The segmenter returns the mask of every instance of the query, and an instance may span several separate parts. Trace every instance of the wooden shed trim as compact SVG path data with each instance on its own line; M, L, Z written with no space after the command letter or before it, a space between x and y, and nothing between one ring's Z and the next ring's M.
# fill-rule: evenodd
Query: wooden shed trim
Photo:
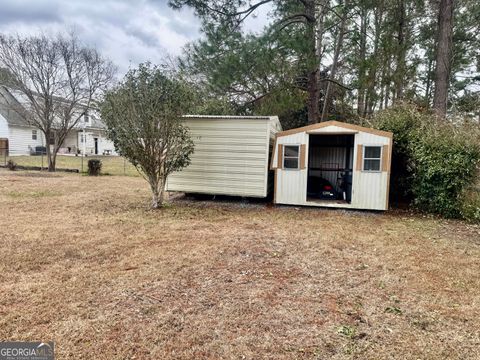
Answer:
M306 144L301 144L300 147L299 165L299 169L302 170L306 169Z
M362 171L363 169L363 146L362 144L358 144L357 146L356 169L358 171Z
M393 138L391 138L389 142L388 149L388 154L387 171L387 182L386 197L386 201L385 210L389 210L389 204L390 186L391 168L393 149Z
M278 151L277 140L275 137L275 140L274 145L272 149L272 153L270 161L270 170L275 170L276 168L274 161L275 155L276 153L278 158Z
M320 123L306 126L302 127L279 132L275 135L278 137L286 136L294 134L303 132L307 132L323 128L330 126L335 126L359 132L364 132L386 137L392 138L393 134L390 132L364 127L357 125L335 121L329 121Z
M384 172L388 172L389 153L389 145L383 145L382 148L382 152L381 157L382 155L381 171Z
M306 134L311 135L323 135L327 136L332 135L354 135L359 133L359 131L348 131L342 132L338 131L332 132L319 133L314 131L306 131Z
M277 168L283 168L283 154L284 150L283 149L283 145L281 144L280 143L277 147Z

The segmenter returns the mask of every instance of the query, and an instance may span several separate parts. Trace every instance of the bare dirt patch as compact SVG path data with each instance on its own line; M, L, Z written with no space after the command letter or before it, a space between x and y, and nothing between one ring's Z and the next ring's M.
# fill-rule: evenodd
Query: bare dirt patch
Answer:
M260 203L206 202L178 199L164 210L148 211L149 193L143 179L130 177L89 177L65 174L60 177L31 177L0 170L0 241L2 260L0 264L0 340L55 340L59 359L167 359L232 358L259 359L480 359L480 228L462 223L398 213L386 214L268 206Z

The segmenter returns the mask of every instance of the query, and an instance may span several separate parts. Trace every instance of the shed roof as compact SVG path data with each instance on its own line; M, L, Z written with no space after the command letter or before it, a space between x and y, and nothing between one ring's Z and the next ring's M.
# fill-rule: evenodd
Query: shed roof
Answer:
M276 118L276 116L251 116L223 115L192 115L191 114L182 116L183 118L194 119L229 119L233 120L237 119L256 120L269 120L273 118Z
M390 132L364 127L357 125L336 121L327 121L316 124L309 125L284 131L278 132L276 137L281 137L303 132L307 132L323 128L330 126L335 126L344 128L348 130L352 130L360 132L364 132L386 137L392 138L393 134Z

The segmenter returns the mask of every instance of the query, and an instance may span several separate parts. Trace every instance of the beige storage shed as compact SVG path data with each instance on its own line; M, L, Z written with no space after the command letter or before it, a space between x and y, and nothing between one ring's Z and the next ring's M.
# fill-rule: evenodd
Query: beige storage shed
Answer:
M388 210L388 201L393 133L335 121L329 121L277 133L275 149L271 161L271 169L275 171L274 202L279 204L377 210Z
M179 192L264 198L273 187L273 180L269 174L269 158L272 151L276 133L282 130L277 116L212 116L188 115L183 117L185 125L189 128L191 136L194 142L194 152L191 158L191 164L181 171L172 174L168 177L166 187L167 191L179 191Z

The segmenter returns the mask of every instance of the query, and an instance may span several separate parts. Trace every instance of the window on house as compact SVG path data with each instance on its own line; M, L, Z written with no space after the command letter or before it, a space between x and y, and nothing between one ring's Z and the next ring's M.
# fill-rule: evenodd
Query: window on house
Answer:
M88 113L86 112L84 115L84 121L85 123L89 123L90 118Z
M381 167L381 159L382 147L380 146L364 146L363 166L363 170L366 171L380 171Z
M32 140L37 140L37 130L32 130Z
M284 147L283 162L283 168L286 169L298 169L299 167L299 145L285 145Z
M83 143L84 141L84 136L82 133L80 136L80 142Z

